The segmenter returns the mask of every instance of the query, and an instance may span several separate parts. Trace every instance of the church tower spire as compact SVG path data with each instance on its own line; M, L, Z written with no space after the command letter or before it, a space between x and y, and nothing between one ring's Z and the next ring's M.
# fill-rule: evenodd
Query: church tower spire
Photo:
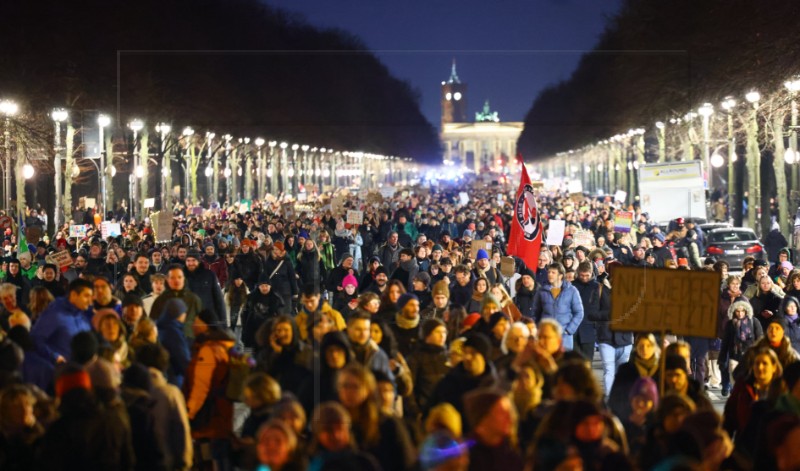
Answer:
M453 83L457 84L461 83L458 77L458 75L456 69L456 60L457 59L453 58L450 78L448 79L448 83L453 84Z
M455 57L452 62L451 73L449 79L441 83L441 96L442 124L458 122L461 123L467 122L467 115L466 111L467 107L466 98L467 85L462 83L457 75Z

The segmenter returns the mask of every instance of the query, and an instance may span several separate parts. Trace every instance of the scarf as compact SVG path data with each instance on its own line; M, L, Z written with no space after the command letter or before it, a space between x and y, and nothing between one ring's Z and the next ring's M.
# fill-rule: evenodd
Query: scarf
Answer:
M406 319L401 313L397 313L395 317L397 326L401 329L407 330L408 329L412 329L416 328L419 324L420 320L420 315L413 319Z
M653 377L656 373L658 369L658 359L657 355L653 355L650 359L645 360L635 354L634 363L639 373L640 377Z
M734 325L736 329L736 339L737 343L744 343L752 340L753 335L752 330L752 320L748 317L741 319L733 319Z

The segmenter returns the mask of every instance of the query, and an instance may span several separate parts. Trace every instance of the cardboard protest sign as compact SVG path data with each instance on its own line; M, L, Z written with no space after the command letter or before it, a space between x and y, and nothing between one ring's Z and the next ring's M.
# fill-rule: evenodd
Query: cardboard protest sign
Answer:
M347 224L358 225L362 224L363 220L363 211L349 210L347 212L346 220Z
M611 293L611 329L615 331L656 332L665 331L676 335L715 338L717 330L717 314L719 299L720 274L713 271L691 271L617 266L613 271L614 287Z
M500 272L505 276L509 277L513 276L515 272L515 262L513 257L506 256L501 258Z
M473 240L470 245L470 258L475 261L477 254L478 250L482 249L486 250L491 258L492 250L492 243L482 240Z
M56 265L60 268L67 267L72 265L73 261L68 250L63 250L46 256L45 261Z
M169 241L172 237L173 221L173 215L171 211L167 210L162 210L151 215L151 221L156 241L157 242Z
M560 246L563 241L566 224L566 221L562 220L550 220L548 226L547 235L547 239L545 245L551 246L552 245Z
M284 202L281 207L284 217L288 218L292 218L295 214L294 203L288 202Z
M572 204L568 204L563 207L563 211L565 215L568 215L574 212L574 207Z
M630 211L620 211L615 212L614 228L615 232L628 233L630 232L633 223L634 213Z
M92 208L94 208L96 205L96 199L94 198L85 197L85 206L87 209Z
M70 225L69 230L69 237L74 237L82 239L82 238L86 237L87 229L88 229L86 225Z
M335 218L341 217L345 211L345 197L341 195L337 195L332 199L331 204L331 209L332 213Z
M582 229L578 229L580 230L576 230L573 236L574 243L579 246L584 246L588 248L594 247L595 243L594 235L590 231Z
M154 208L155 204L155 198L146 198L144 201L143 208L146 209L150 208Z
M367 193L366 198L366 202L371 205L380 204L383 202L383 197L381 193L377 191L373 190L372 190Z
M308 193L306 192L299 192L297 196L297 201L299 202L303 202L308 200Z

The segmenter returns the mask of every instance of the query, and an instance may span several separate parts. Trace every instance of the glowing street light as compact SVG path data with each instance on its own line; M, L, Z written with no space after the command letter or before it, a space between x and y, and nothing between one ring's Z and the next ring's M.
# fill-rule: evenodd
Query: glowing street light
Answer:
M27 180L32 179L35 173L34 167L31 164L27 163L23 166L22 172L23 174L23 178Z

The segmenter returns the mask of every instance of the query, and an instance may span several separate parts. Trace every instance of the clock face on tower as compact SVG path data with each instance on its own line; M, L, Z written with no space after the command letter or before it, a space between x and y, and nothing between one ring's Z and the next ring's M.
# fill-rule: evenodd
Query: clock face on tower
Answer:
M449 92L447 92L445 96L446 100L450 101L452 98L452 94Z
M457 101L458 101L462 98L462 94L459 92L455 92L453 95L453 99Z

